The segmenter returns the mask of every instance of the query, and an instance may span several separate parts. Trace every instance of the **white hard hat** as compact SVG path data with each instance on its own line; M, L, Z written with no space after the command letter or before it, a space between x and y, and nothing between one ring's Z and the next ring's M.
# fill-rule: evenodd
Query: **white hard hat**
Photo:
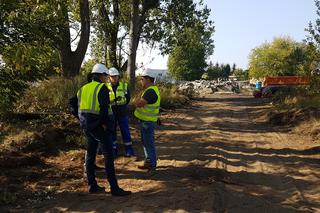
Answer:
M93 68L91 73L106 74L108 75L109 74L108 70L104 64L95 64Z
M119 75L119 72L116 68L112 67L110 68L109 69L109 75L111 76L115 76Z
M153 71L151 71L153 70L148 68L142 71L141 76L147 76L152 78L156 78L157 77L157 73Z

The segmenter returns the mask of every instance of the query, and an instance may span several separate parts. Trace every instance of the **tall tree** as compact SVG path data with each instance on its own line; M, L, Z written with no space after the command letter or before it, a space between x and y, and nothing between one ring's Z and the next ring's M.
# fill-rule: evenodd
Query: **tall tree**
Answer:
M57 36L54 40L56 41L56 46L59 51L61 60L61 65L62 71L64 76L68 77L77 75L80 71L81 65L88 47L90 31L90 24L89 5L88 0L79 0L80 18L81 27L80 30L80 36L79 41L75 50L73 52L71 45L70 24L70 19L69 14L70 10L66 1L60 0L57 6L57 10L61 15L64 24L58 26L58 32Z
M137 47L138 43L139 23L139 0L132 0L131 5L131 15L130 24L129 37L130 35L129 46L128 65L127 69L129 77L130 89L133 90L135 89L135 83L136 55Z
M89 7L88 0L68 0L70 1L56 0L41 1L37 0L25 1L11 0L13 1L5 0L0 2L1 13L0 17L2 22L0 25L1 34L0 39L0 49L20 41L24 44L37 42L41 45L45 44L47 46L54 48L59 52L62 70L64 76L73 76L79 73L81 64L88 46L90 27ZM81 26L78 33L79 35L78 43L74 51L71 49L72 44L71 39L70 27L74 26L77 21L81 22ZM71 12L78 11L75 13Z
M249 59L249 73L250 77L260 78L262 77L269 76L302 75L306 75L310 72L309 68L313 60L313 55L310 46L295 41L289 37L279 37L274 39L271 43L265 43L258 47L252 50Z
M191 80L200 79L204 72L204 68L207 66L206 61L207 57L212 53L213 49L213 45L206 40L211 40L209 35L211 35L209 32L208 37L202 35L206 34L203 27L197 25L192 28L187 28L180 34L179 38L179 42L169 55L168 66L169 71L171 75L175 78L179 80Z
M316 94L320 95L320 78L319 74L320 66L320 2L319 0L315 0L315 4L317 8L316 12L318 17L316 19L314 24L310 22L308 27L306 30L309 34L306 40L310 46L309 51L313 46L316 50L312 52L314 52L314 59L310 69L312 72L311 91Z

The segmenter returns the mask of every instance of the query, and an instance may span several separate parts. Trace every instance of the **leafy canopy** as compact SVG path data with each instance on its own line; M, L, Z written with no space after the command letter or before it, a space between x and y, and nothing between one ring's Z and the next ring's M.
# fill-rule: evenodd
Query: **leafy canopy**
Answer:
M268 76L282 76L303 75L307 75L310 71L309 67L313 60L314 54L314 50L311 46L301 43L295 41L289 37L277 37L270 43L265 43L258 47L252 50L249 59L249 77L260 78Z

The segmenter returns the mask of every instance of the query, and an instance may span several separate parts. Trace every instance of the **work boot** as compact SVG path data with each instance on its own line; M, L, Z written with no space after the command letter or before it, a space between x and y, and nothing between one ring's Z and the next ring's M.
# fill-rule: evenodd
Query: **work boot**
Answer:
M150 163L145 162L143 165L138 166L139 169L148 170L152 170L153 169L150 164Z
M105 187L101 187L98 185L89 185L88 189L89 193L98 193L105 192Z
M129 146L125 146L125 156L128 157L135 156L133 148L131 145L127 145Z
M112 190L111 192L112 196L126 196L131 194L131 191L126 191L120 188L116 189L118 190Z

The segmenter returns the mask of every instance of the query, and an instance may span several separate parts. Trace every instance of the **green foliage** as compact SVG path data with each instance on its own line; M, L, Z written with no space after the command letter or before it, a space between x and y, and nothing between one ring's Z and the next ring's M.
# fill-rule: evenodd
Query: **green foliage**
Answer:
M166 108L170 108L185 104L188 100L188 98L178 92L178 89L176 85L165 83L163 83L159 85L158 84L161 96L161 107Z
M93 66L97 63L99 63L94 59L89 59L89 60L85 62L81 68L80 72L81 74L81 75L85 76L89 74L90 73L91 73Z
M320 76L312 76L311 80L310 91L311 93L316 94L320 94Z
M249 72L250 71L241 69L237 68L239 69L236 68L233 73L237 78L239 80L248 80L249 78Z
M320 1L318 0L316 0L314 1L317 8L317 12L318 18L316 19L314 25L311 21L309 24L307 29L306 30L309 34L307 37L306 41L311 44L317 47L318 51L320 48Z
M0 118L2 118L6 116L9 112L13 110L13 104L20 96L24 90L27 86L27 85L26 81L22 80L21 73L15 73L10 69L6 67L1 67L0 65L0 98L1 96L0 103Z
M29 82L33 82L38 80L43 79L60 71L59 66L59 58L57 53L49 47L45 45L41 45L36 42L26 43L19 42L17 43L8 45L3 48L2 57L5 63L5 67L1 67L0 80L1 78L0 89L1 98L0 103L0 116L2 117L14 109L13 106L15 102L19 99L24 91L28 86Z
M197 28L197 31L202 31L202 38L201 36L202 43L206 44L207 49L206 55L210 55L212 53L213 43L211 36L214 31L213 22L209 20L210 10L207 6L203 4L203 1L197 1L196 3L192 0L164 0L160 2L159 7L151 11L150 12L145 24L142 35L146 43L152 45L157 42L162 53L165 54L169 54L176 46L180 46L181 38L181 33L187 31L187 29L193 29Z
M60 66L58 53L53 49L45 44L42 44L37 42L25 43L20 42L14 44L8 45L4 48L2 54L6 67L10 67L16 73L20 72L24 78L20 80L30 81L34 81L40 79L42 79L54 74L59 73L59 66Z
M315 55L315 50L309 45L302 43L295 42L295 41L288 37L279 37L274 39L271 43L265 43L258 47L252 50L249 60L249 77L260 78L268 76L280 76L303 75L308 75L310 72L310 66L314 59Z
M222 64L216 63L214 66L211 62L207 70L209 80L217 79L219 78L223 78L227 79L231 72L230 64Z
M277 108L282 109L291 109L295 108L296 109L307 108L311 108L318 109L320 104L320 93L314 93L308 89L303 87L299 88L296 88L293 92L281 93L276 94L273 98L273 102L275 103Z
M198 25L192 28L187 28L182 32L180 34L178 38L179 39L177 44L172 50L169 55L168 64L168 69L171 76L176 79L181 80L191 80L200 79L204 72L204 68L207 66L206 62L206 58L212 53L213 49L213 45L209 42L207 37L203 37L203 28ZM209 46L208 41L210 44Z
M16 110L24 112L48 112L67 111L67 106L69 98L75 95L80 87L85 84L86 80L84 76L78 76L70 79L66 79L62 77L52 77L47 80L41 81L42 82L33 83L16 105Z
M310 52L314 53L313 62L310 67L311 71L318 71L318 74L314 75L311 76L311 81L310 90L315 94L320 94L320 79L319 75L320 59L319 61L320 55L320 2L319 0L315 0L315 4L317 8L317 12L318 18L316 19L314 24L313 25L310 21L308 28L305 30L310 34L307 37L306 41L308 42L309 46L309 52Z

